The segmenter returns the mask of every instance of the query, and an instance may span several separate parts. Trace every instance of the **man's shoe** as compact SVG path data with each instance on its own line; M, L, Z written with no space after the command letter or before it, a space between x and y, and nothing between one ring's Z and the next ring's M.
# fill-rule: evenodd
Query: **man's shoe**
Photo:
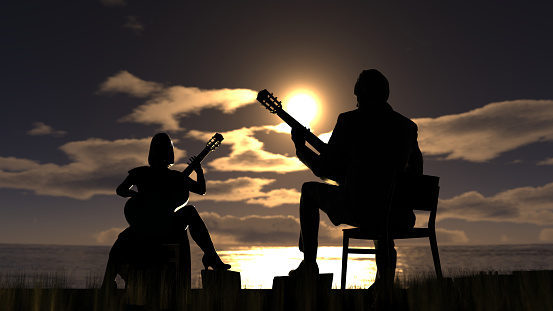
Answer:
M318 276L319 272L318 266L316 262L310 262L302 261L299 266L294 270L289 271L289 276L294 277L302 276L305 277L309 277Z

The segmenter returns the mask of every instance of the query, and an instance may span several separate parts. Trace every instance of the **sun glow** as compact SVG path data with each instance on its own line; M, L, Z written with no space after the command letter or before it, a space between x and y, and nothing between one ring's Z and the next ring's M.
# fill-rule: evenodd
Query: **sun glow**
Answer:
M286 111L295 118L300 123L307 127L311 127L312 123L317 115L317 104L314 98L307 94L302 93L291 97L286 106Z
M303 254L299 251L297 247L250 247L252 248L223 251L217 251L223 261L232 265L232 270L240 272L241 276L242 288L257 289L261 288L268 289L272 288L272 284L274 276L286 276L290 270L297 268L303 258ZM347 274L347 288L367 288L374 282L374 278L376 274L376 266L374 262L374 255L361 255L351 254L349 258ZM320 273L333 273L333 288L340 288L341 262L342 247L319 247L317 259ZM403 260L399 259L398 272L402 268Z
M306 127L311 129L318 119L319 113L319 103L317 96L308 91L301 90L293 92L286 97L283 102L284 104L284 110L300 123ZM284 123L277 126L284 132L290 132L290 127Z

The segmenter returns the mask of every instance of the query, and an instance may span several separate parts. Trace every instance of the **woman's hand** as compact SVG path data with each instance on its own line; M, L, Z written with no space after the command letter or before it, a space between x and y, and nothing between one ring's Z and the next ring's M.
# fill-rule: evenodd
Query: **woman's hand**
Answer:
M199 161L194 161L196 160L196 156L192 156L189 160L191 162L187 163L196 173L203 172L203 167L202 169L201 162Z

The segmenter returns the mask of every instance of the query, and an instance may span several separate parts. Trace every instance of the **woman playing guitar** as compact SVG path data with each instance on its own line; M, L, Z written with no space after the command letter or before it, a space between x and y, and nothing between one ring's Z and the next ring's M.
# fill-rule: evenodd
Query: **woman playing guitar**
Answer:
M164 241L174 239L173 235L186 234L185 230L189 228L191 236L204 253L202 261L206 269L210 267L217 269L229 269L230 265L223 263L217 254L206 226L194 206L190 205L184 205L188 202L189 191L201 195L206 194L206 183L201 163L192 156L189 166L196 172L197 180L195 181L183 172L169 169L174 163L173 143L166 133L158 133L152 139L148 159L149 166L138 167L129 171L129 175L117 188L116 193L123 197L130 197L137 200L146 213L138 217L136 224L131 223L131 228L136 225L138 234L148 235L152 238L158 238ZM135 185L138 191L132 190Z
M118 273L125 280L126 266L131 265L143 265L149 263L156 263L159 249L157 245L176 243L185 243L188 248L187 230L189 227L190 235L204 253L202 260L205 269L211 268L221 270L228 270L231 266L222 262L215 249L207 228L204 222L194 206L187 204L190 191L202 195L206 193L206 184L200 159L192 157L188 168L181 172L169 169L174 163L173 143L166 133L158 133L152 139L148 159L149 166L143 166L132 169L127 177L117 188L116 192L119 196L130 198L125 206L125 215L130 226L121 233L111 249L102 287L109 291L113 288L114 280ZM196 181L188 176L191 171L195 171L197 176ZM208 152L204 150L199 157L203 159ZM217 147L222 138L218 133L212 140L218 135ZM215 149L209 142L207 148ZM133 189L136 185L137 191Z

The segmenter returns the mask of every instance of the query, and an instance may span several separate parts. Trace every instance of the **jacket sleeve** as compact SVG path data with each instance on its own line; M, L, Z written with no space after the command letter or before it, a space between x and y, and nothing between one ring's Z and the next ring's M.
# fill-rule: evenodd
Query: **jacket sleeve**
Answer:
M418 145L417 134L418 129L416 125L414 127L414 136L412 144L411 150L406 168L406 172L416 174L423 174L423 158L422 153Z
M318 177L325 179L330 179L340 183L343 181L344 177L343 167L344 155L346 151L347 142L348 138L348 134L345 121L342 115L340 115L332 134L326 149L321 154L317 154L306 146L301 146L295 150L299 159Z

